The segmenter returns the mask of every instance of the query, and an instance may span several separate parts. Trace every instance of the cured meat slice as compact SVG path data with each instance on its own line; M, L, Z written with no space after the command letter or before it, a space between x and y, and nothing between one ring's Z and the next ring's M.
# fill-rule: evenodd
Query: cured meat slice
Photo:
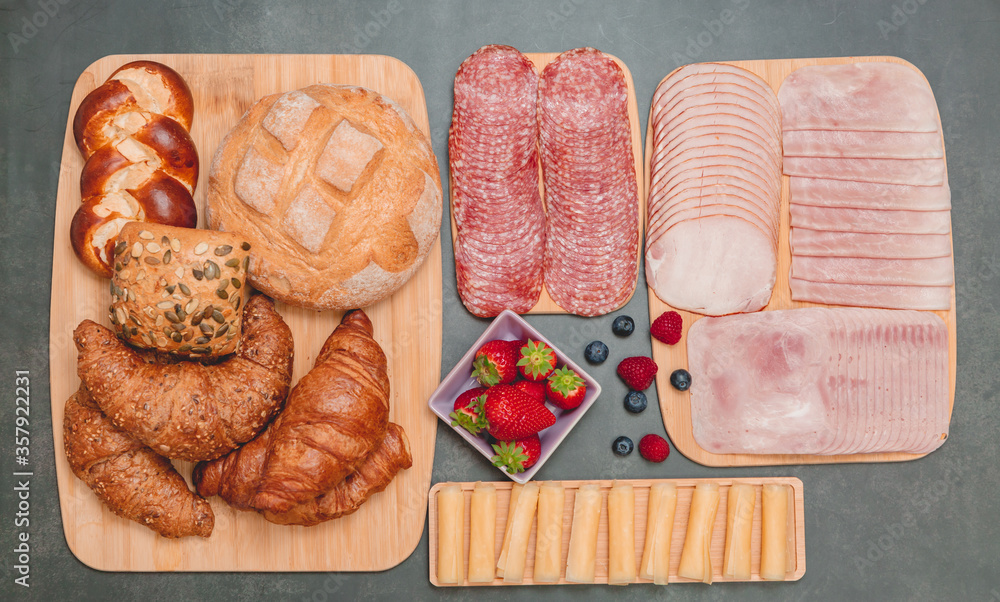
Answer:
M681 221L667 230L646 249L646 280L659 298L671 306L709 315L722 315L737 312L756 311L768 304L776 277L776 250L772 239L759 228L747 221L730 216L717 215Z
M791 277L818 282L911 286L951 286L954 282L953 262L951 257L944 257L925 259L890 259L872 258L794 256L791 265Z
M792 72L783 82L778 92L784 130L814 130L819 129L869 131L936 132L939 128L937 108L932 91L924 78L916 69L896 63L874 62L836 65L821 65L802 67Z
M886 211L805 206L792 203L790 207L791 227L843 232L897 234L949 234L951 230L950 211Z
M949 286L908 286L868 285L833 283L818 283L792 277L789 281L793 300L848 306L899 309L942 310L950 310L953 291Z
M463 62L455 76L453 120L449 135L449 160L453 192L452 209L457 228L454 244L458 290L465 306L476 316L495 316L507 308L519 313L526 312L537 303L541 292L544 249L544 212L538 186L537 122L536 109L538 77L530 60L512 47L493 45L483 47Z
M684 66L676 70L659 85L654 95L654 106L667 101L682 91L694 85L707 82L729 82L738 84L746 88L751 92L755 92L773 114L780 115L778 100L770 86L761 78L755 74L739 67L721 63L697 63Z
M939 417L947 416L950 402L947 387L923 387L922 375L939 373L942 369L926 370L929 365L946 366L948 359L947 328L937 316L927 312L853 309L805 308L696 320L687 336L689 368L692 374L691 407L694 438L702 448L715 453L790 454L842 454L902 451L922 454L939 446L948 430Z
M803 177L916 186L940 186L945 182L944 163L938 159L860 159L838 158L797 157L785 156L783 169L786 175Z
M543 270L547 290L554 301L565 310L581 315L601 315L617 309L627 301L634 291L638 268L638 184L634 164L627 87L622 69L609 57L591 47L564 52L545 67L539 82L538 97L538 118L542 167L548 212Z
M947 182L940 186L913 186L813 178L791 177L790 182L792 203L803 205L867 209L928 211L947 210L951 209L951 194Z
M939 132L892 132L829 130L792 130L783 132L782 140L785 156L792 157L870 158L895 159L940 159L944 158L942 137Z
M813 230L800 227L791 228L790 237L792 256L843 257L898 259L919 259L951 257L952 251L951 237L946 234L884 234Z

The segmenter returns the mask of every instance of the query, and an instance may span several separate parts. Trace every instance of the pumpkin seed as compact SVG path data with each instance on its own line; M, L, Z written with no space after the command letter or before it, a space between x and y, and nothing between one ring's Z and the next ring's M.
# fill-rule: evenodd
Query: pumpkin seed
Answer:
M203 345L211 341L210 340L210 339L206 337L198 337L194 342L199 345Z
M163 258L163 263L165 264L169 264L172 258L172 253L169 249L164 253Z
M192 274L195 278L195 279L200 281L204 278L204 274L205 273L200 270L193 268L192 270Z
M146 256L144 259L145 262L150 265L158 265L162 262L158 258L150 256Z
M244 258L243 263L243 267L244 273L248 271L250 261L250 257L248 256Z
M194 335L193 331L189 330L184 333L183 338L184 341L191 341Z
M234 288L238 290L239 289L240 289L242 285L240 281L236 278L231 278L231 282Z
M119 241L116 245L114 251L114 255L121 255L128 247L127 242L123 241Z
M226 290L220 289L216 291L217 296L222 299L228 299L229 296Z
M211 351L210 347L193 347L191 350L192 353L208 353Z
M233 304L234 310L239 311L242 300L242 297L238 296L236 296L234 301Z
M169 294L173 294L175 290L176 286L177 285L170 285L165 287L165 289Z
M127 266L132 258L131 255L125 254L122 260L122 262L123 266Z
M225 291L228 287L230 283L229 280L222 279L224 280L221 280L220 284L217 288L217 290L221 291Z
M170 301L162 301L158 303L157 302L156 306L158 309L165 310L170 309L172 308L174 304Z
M214 338L218 338L223 335L227 332L229 328L229 324L224 324L217 329Z
M208 243L202 242L197 244L194 250L195 255L199 256L205 253L208 249Z
M181 334L178 332L173 332L171 335L171 339L176 343L181 343L183 340Z
M238 258L233 258L225 262L225 264L228 267L238 269L239 263L240 263Z
M177 308L179 309L175 309L175 312L181 322L185 321L188 315L186 311L185 312L183 308Z
M198 326L200 330L204 333L209 335L213 332L213 328L208 323L204 322L200 322Z
M197 326L201 323L203 319L203 315L201 312L194 313L191 318L191 326Z
M182 293L188 296L191 296L192 294L190 289L186 284L182 283L178 283L178 285Z
M241 249L244 251L249 251L251 247L250 243L249 243L245 241L241 243Z
M218 264L212 261L207 261L208 267L206 267L206 276L209 268L212 270L212 274L211 278L219 278L221 275L221 269Z
M232 251L233 247L229 245L221 245L215 248L214 253L217 256L223 256L227 255Z
M217 323L221 324L225 322L225 318L220 310L213 310L212 317Z
M187 328L187 325L182 323L176 323L171 325L171 328L176 331L181 332Z
M192 346L192 345L188 344L184 344L179 347L177 351L180 352L187 352L191 350Z
M137 241L132 247L131 256L137 258L142 254L143 248L141 243Z
M114 267L114 271L118 272L122 271L123 265L120 261L116 261Z

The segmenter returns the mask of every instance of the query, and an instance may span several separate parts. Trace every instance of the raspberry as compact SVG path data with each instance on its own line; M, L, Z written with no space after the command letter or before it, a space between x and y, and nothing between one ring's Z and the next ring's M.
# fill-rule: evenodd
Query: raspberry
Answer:
M658 463L662 462L669 456L670 450L669 446L666 440L655 434L647 434L640 440L639 447L640 455L647 460L653 462Z
M617 374L623 379L630 389L641 391L647 389L652 383L657 371L657 366L653 360L647 357L641 356L624 358L619 364L617 368Z
M680 341L682 334L683 319L676 311L669 311L660 315L652 324L650 330L651 335L656 339L669 345L673 345Z

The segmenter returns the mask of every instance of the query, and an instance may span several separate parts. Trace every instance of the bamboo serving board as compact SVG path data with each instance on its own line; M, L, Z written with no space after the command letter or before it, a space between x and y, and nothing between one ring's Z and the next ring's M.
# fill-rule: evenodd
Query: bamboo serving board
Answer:
M722 577L723 557L726 533L726 507L730 485L735 481L755 485L756 497L753 520L751 548L751 581L759 581L761 529L761 485L768 483L789 484L793 489L795 501L795 570L786 574L786 582L800 579L806 571L803 485L801 479L790 477L771 478L627 480L619 481L633 484L635 499L635 544L637 563L641 561L645 539L649 488L655 482L673 482L677 485L678 497L670 550L670 583L702 583L676 575L685 538L693 488L702 481L719 483L720 499L712 534L711 555L714 582L737 581ZM562 481L565 491L563 516L561 573L559 581L554 583L534 583L533 578L534 556L537 525L533 524L528 544L523 585L578 585L564 580L576 491L582 485L595 482L601 486L602 506L598 535L595 584L608 584L608 533L607 494L614 481L597 481ZM437 493L446 483L437 483L429 493L429 577L432 584L442 587L456 586L456 584L440 584L437 579ZM497 492L497 517L494 558L499 556L505 529L512 482L494 482ZM463 553L463 577L468 571L471 495L475 482L459 482L465 495ZM509 585L499 578L490 583L461 583L465 586L494 586ZM636 583L652 584L651 580L638 578Z
M654 360L660 367L655 381L665 427L676 448L689 459L707 466L743 466L908 461L928 455L897 452L844 455L740 454L715 454L702 449L694 439L689 394L675 390L669 383L669 375L674 370L687 367L686 334L691 325L704 315L676 309L683 318L683 337L680 343L670 347L652 338L652 354ZM782 176L777 278L769 304L762 311L808 307L837 307L815 303L792 301L789 281L791 254L789 238L790 222L789 177ZM776 93L784 79L794 70L804 66L839 64L858 62L895 62L919 70L907 61L891 56L738 61L725 62L748 70L762 77ZM934 312L944 320L949 332L949 346L950 414L954 404L957 356L956 295L952 285L950 310ZM645 144L645 189L649 189L650 165L653 139L651 106ZM664 312L674 309L657 297L653 289L648 288L650 322Z
M638 211L639 247L637 253L636 281L638 282L639 270L641 266L643 231L646 214L646 181L643 177L643 160L641 131L639 122L637 100L632 75L625 63L615 56L608 54L621 68L624 74L628 91L628 114L631 127L633 152L636 173L639 204ZM567 314L568 312L553 301L543 283L539 301L526 314ZM561 53L526 53L525 55L534 65L540 74L545 66ZM451 232L453 241L457 239L458 234L453 212L449 212L451 219ZM539 165L539 188L545 205L544 184L541 174L541 165ZM454 182L449 172L449 194L454 202ZM624 307L631 299L631 294L619 308Z
M102 58L83 71L73 91L63 150L55 220L50 337L51 405L60 503L66 539L75 556L94 569L120 571L374 571L393 567L411 554L422 535L435 444L436 418L426 407L426 400L438 384L440 373L442 318L440 241L436 242L422 267L406 285L389 298L365 309L375 326L375 337L387 354L392 392L390 419L406 429L413 458L413 467L399 473L384 492L376 494L353 515L308 528L272 525L255 513L234 511L219 498L210 499L216 518L211 538L164 539L136 523L115 516L68 467L62 443L64 401L79 387L72 331L85 317L109 325L106 311L111 301L106 280L91 273L74 256L68 234L70 222L80 202L79 181L83 160L72 137L72 118L83 97L125 62L146 58L172 66L185 78L194 95L195 113L191 134L199 150L201 168L195 200L199 209L199 227L204 227L204 206L210 162L220 140L259 97L322 82L353 84L371 88L399 102L426 134L429 130L424 94L418 79L408 65L386 56L286 55L116 55ZM277 304L278 309L293 331L295 346L293 383L310 369L323 342L339 322L343 312L319 312ZM183 476L190 477L191 463L175 462Z

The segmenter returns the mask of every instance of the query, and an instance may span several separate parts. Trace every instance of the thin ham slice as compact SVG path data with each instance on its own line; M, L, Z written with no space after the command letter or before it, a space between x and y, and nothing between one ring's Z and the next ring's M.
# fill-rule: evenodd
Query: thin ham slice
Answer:
M852 454L899 451L924 454L940 446L948 434L949 397L947 384L948 336L943 320L927 312L842 308L806 308L697 320L687 334L689 369L692 373L691 410L694 437L699 446L713 453L788 454Z
M939 129L937 106L931 89L919 71L909 66L893 63L875 62L834 65L821 65L802 67L792 72L783 82L778 92L782 113L782 126L784 130L814 130L818 129L868 131L935 132Z
M951 206L951 198L950 189L946 180L941 186L915 186L800 177L790 177L791 198L793 203L802 205L869 209L927 211L949 210Z
M792 130L783 132L782 141L785 156L792 157L869 158L896 159L940 159L944 157L942 137L939 132L889 132L826 130Z
M946 234L884 234L813 230L800 227L791 228L790 236L792 256L881 258L890 259L903 259L950 258L952 253L951 237Z
M911 286L950 286L955 283L952 257L943 257L924 259L893 259L846 257L822 257L794 255L791 265L791 277L814 282Z
M866 233L919 234L949 234L951 230L950 211L886 211L859 209L806 206L792 203L790 207L792 227L818 230Z
M893 309L950 310L954 290L949 286L909 286L869 285L834 283L819 283L791 277L789 281L793 300L838 305L861 307L873 307Z
M945 182L944 163L938 159L863 159L808 157L794 157L785 155L783 166L785 175L827 179L915 186L940 186Z

